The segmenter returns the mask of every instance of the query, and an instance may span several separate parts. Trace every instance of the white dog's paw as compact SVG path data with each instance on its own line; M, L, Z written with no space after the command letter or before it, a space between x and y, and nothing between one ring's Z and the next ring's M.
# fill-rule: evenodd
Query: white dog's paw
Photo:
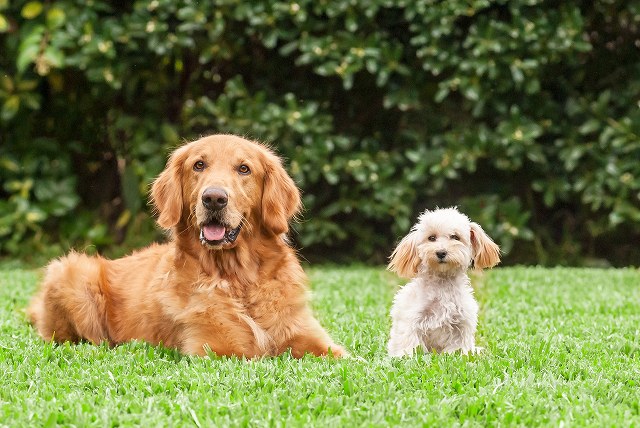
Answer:
M416 353L417 349L417 348L412 347L408 347L406 348L398 348L400 349L390 348L388 350L388 355L391 357L408 357L412 356Z
M457 349L444 350L443 353L453 353L457 351L458 351L463 355L476 355L480 354L484 352L484 348L482 347L473 346L471 347L465 347Z
M470 355L478 355L485 352L483 347L475 346L471 348L467 354Z

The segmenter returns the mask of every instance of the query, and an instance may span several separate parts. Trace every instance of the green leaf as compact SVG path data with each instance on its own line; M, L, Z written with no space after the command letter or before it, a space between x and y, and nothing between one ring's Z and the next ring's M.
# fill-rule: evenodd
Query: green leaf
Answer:
M36 17L42 13L43 7L42 3L38 1L31 1L26 4L22 9L21 14L23 18L28 19L32 19Z
M19 163L15 161L15 160L8 157L0 157L0 168L16 173L20 171L20 167Z
M4 121L8 121L12 119L16 114L19 110L20 104L20 99L17 95L13 95L8 98L4 103L2 109L0 113L0 118Z
M46 19L47 25L50 29L54 29L61 26L65 23L66 19L65 12L61 9L57 7L52 7L54 8L49 9L46 15Z
M64 56L63 52L55 48L50 46L44 52L43 56L52 67L57 68L61 68L64 64Z
M16 60L16 66L19 73L23 73L31 63L35 61L39 51L39 45L29 45L23 49L19 50L18 56Z
M30 209L25 215L25 220L29 223L39 223L46 219L47 215L42 210L35 208L34 209Z
M40 44L45 27L40 25L33 28L30 32L21 42L18 48L18 52L16 62L16 68L20 74L24 72L29 64L35 61L40 49Z
M599 129L602 126L599 120L592 118L583 123L579 128L579 132L583 135L587 135L592 133Z
M32 91L37 88L38 82L38 81L34 79L35 80L22 80L17 82L17 87L19 91Z
M6 18L3 14L0 14L0 33L3 33L9 30L9 26L8 22Z
M3 74L4 75L0 75L0 90L4 91L7 93L12 93L14 89L14 85L13 81L9 75Z

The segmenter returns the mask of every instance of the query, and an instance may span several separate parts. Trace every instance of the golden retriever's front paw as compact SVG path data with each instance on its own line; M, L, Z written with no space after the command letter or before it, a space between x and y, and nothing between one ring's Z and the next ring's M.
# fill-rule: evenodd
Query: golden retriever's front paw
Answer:
M332 344L331 346L330 344L328 355L332 355L333 357L340 358L346 358L350 357L350 356L349 352L345 350L342 346L336 344Z

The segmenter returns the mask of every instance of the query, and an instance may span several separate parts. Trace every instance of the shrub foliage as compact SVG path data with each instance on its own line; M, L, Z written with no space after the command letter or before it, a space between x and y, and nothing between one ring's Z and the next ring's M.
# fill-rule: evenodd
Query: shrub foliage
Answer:
M373 0L221 1L164 0L114 1L0 1L0 194L0 253L12 255L89 243L101 247L156 236L145 201L149 182L162 169L169 149L183 140L214 132L230 132L269 142L287 159L288 169L303 190L306 213L294 236L306 257L382 261L399 237L407 232L417 213L425 208L455 204L476 220L500 243L512 262L575 263L598 257L620 265L640 259L640 3L613 0L588 2L458 0L440 1Z

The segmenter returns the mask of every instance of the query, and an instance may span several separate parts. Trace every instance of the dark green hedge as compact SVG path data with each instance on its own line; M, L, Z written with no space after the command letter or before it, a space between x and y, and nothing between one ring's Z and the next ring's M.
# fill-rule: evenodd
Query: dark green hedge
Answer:
M169 149L184 140L215 132L232 132L272 143L287 160L289 170L303 190L306 212L294 235L303 255L311 259L383 261L399 237L405 234L420 210L455 203L487 229L508 254L505 261L574 264L603 259L615 264L640 263L640 3L629 1L562 2L531 0L498 1L480 0L416 1L392 0L208 1L16 1L0 0L0 254L15 256L89 245L105 250L123 242L128 247L159 237L148 216L147 185L162 167Z

